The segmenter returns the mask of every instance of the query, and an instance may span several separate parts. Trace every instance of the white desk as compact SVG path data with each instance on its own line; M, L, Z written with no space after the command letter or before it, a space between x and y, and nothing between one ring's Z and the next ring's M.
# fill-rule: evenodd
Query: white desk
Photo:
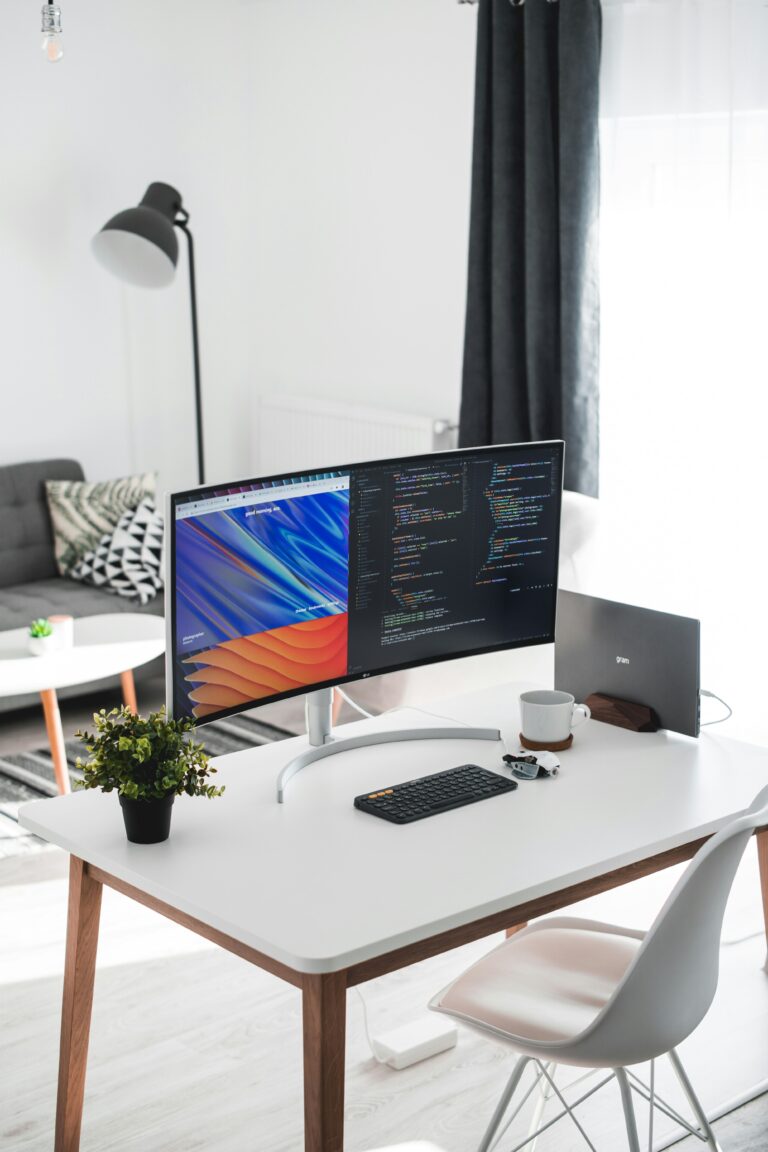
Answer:
M354 795L469 760L501 769L500 746L479 742L438 742L365 748L315 764L292 781L283 807L274 802L276 774L302 741L273 744L221 758L217 765L227 792L220 801L182 798L175 805L170 841L153 847L128 844L115 797L92 792L32 803L20 811L25 827L72 852L56 1152L77 1152L79 1139L101 886L107 884L302 988L304 1007L305 1147L308 1152L341 1152L343 1145L345 1000L348 987L691 857L701 841L742 810L768 781L768 751L706 734L697 741L665 734L634 734L593 722L580 729L557 780L521 783L516 792L410 825L396 826L354 810ZM472 724L500 724L512 748L517 730L517 684L444 702L435 711ZM411 711L348 727L345 732L376 725L434 723L433 715ZM764 901L768 913L768 830L758 833Z

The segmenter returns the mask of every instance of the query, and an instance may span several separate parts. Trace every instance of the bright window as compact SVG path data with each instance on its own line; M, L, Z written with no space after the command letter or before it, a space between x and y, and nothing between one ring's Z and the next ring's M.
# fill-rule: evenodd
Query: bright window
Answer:
M768 72L768 7L759 0L604 0L605 31L602 87L601 326L601 527L584 590L702 618L702 684L728 699L737 711L728 731L768 743L768 712L763 703L768 627L766 606L768 517Z

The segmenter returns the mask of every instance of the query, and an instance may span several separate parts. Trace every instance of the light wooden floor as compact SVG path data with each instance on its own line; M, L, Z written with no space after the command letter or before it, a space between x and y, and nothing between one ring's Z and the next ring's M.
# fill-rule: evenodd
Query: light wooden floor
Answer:
M300 1152L302 1143L300 1004L298 992L111 892L105 892L82 1146L84 1152ZM66 855L57 851L0 862L0 1147L6 1152L51 1152L52 1142L66 900ZM464 1032L455 1050L399 1074L376 1064L367 1048L359 999L350 992L348 1016L347 1143L350 1152L362 1152L412 1139L430 1139L447 1152L466 1152L475 1147L511 1064L508 1051ZM723 950L721 987L715 1008L692 1043L688 1066L704 1099L730 1099L749 1084L768 1076L768 978L761 970L765 943L757 936ZM414 1018L432 994L496 941L489 939L363 986L372 1029L379 1032ZM668 874L601 897L583 911L607 919L641 924L649 921L674 879ZM764 1152L768 1147L768 1095L723 1118L716 1126L724 1152ZM740 940L760 928L755 863L747 859L730 908L725 937ZM600 1152L624 1152L617 1096L610 1086L589 1115ZM0 752L41 743L34 715L13 723L0 717ZM570 1152L580 1144L561 1124L540 1142L537 1152ZM300 722L300 708L288 701L269 717L288 726ZM65 726L77 727L95 704L68 704ZM142 710L156 703L151 689L143 691ZM687 1151L702 1145L691 1139L676 1146Z

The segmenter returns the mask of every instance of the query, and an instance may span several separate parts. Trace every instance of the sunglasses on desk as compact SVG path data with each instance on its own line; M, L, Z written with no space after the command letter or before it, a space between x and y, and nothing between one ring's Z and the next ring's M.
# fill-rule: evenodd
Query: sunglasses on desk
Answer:
M555 776L559 773L559 766L547 768L539 763L535 755L516 755L508 754L503 756L503 761L508 765L513 776L520 780L530 780Z

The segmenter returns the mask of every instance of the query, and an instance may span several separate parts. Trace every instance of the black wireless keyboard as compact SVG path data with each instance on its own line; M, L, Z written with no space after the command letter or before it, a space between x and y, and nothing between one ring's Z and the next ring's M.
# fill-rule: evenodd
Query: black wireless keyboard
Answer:
M466 764L461 766L356 797L354 803L356 808L395 823L405 824L517 789L517 782L472 764Z

